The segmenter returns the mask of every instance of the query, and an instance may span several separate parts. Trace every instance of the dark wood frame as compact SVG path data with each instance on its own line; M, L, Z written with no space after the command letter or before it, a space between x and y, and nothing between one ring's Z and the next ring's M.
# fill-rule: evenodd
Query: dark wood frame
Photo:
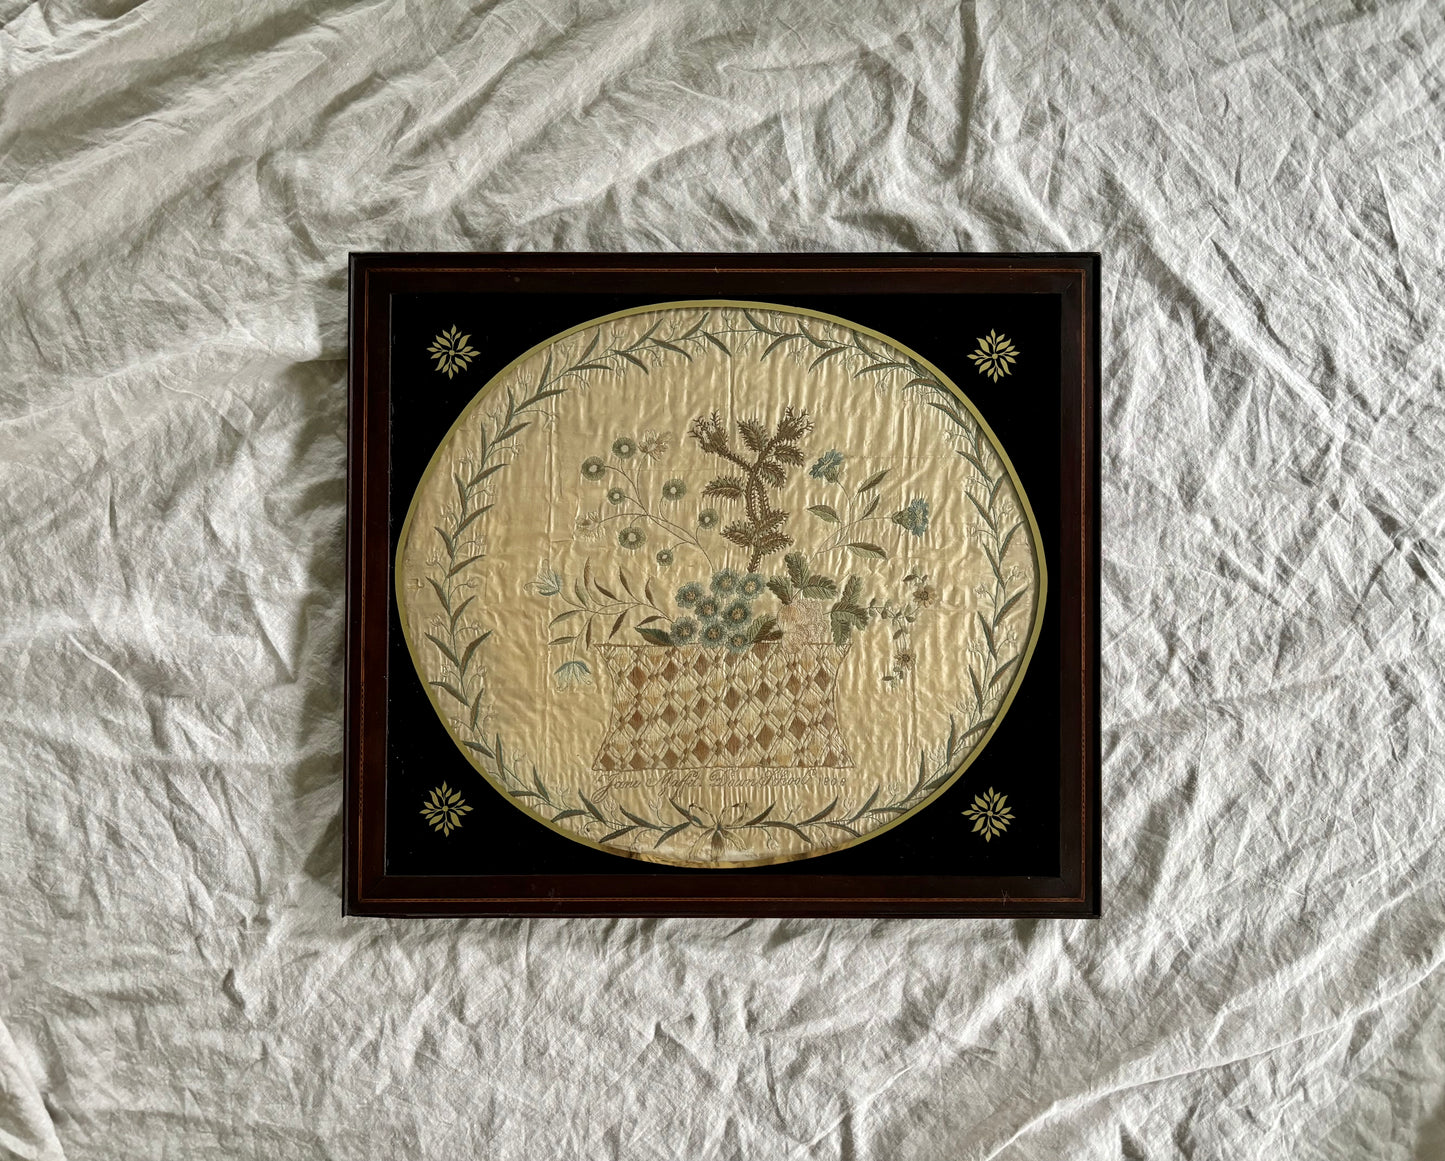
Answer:
M606 915L611 916L1095 916L1100 914L1098 554L1099 255L1095 254L990 255L496 254L352 254L350 262L344 904L349 915L430 916ZM865 279L871 293L1041 293L1061 296L1061 363L1067 431L1061 468L1060 560L1050 565L1050 590L1061 609L1063 710L1059 878L959 876L809 876L803 863L796 874L758 876L744 871L690 875L389 876L385 873L384 826L388 604L391 584L388 533L390 295L409 292L509 290L524 281L560 291L607 289L670 298L767 298L769 294L822 294Z

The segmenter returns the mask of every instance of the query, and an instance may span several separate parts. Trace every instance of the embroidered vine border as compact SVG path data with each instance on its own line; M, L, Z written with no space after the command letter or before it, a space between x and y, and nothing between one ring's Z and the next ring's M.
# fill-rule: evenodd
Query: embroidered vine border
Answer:
M418 642L406 633L414 656L432 650L431 700L473 762L506 796L555 829L618 853L690 865L755 866L717 861L730 843L788 833L804 848L790 859L857 841L911 813L951 783L999 717L1033 646L1045 592L1043 570L1024 508L994 447L975 418L925 363L884 340L835 320L763 306L664 304L639 316L639 330L624 342L601 344L603 319L548 345L540 374L523 382L520 358L461 434L475 440L452 480L456 493L433 530L408 527L398 552L398 596L402 601L400 560L410 537L432 533L440 549L414 600L435 599L431 627ZM968 684L950 716L947 737L920 750L916 772L907 784L880 780L850 804L840 795L806 817L788 817L775 800L717 813L670 795L660 795L655 810L637 810L559 789L488 721L485 652L494 633L466 579L487 558L486 525L504 474L522 452L528 431L554 418L549 401L633 367L649 374L670 359L691 359L706 347L732 360L744 355L805 361L809 371L837 359L856 380L890 383L944 417L944 435L967 466L966 498L978 516L973 529L991 570L965 648ZM622 570L613 589L589 573L576 583L567 601L587 615L586 644L593 645L594 614L626 606L611 625L614 636L630 610L663 612L651 581L635 584ZM1002 833L1014 816L992 786L965 814L985 841ZM446 788L449 814L440 814L436 800L423 804L427 821L447 835L460 826L461 798ZM1010 547L1020 535L1031 543L1034 576L1021 579L1004 565ZM442 346L450 378L475 354L454 326ZM1001 651L1006 623L1028 612L1014 651ZM858 556L871 556L878 546L862 542L847 546ZM799 587L818 578L799 575L790 560L788 570ZM574 660L557 668L559 686L565 682ZM997 351L992 331L979 350ZM840 522L836 513L814 509L813 515ZM1033 609L1018 607L1034 589ZM996 364L980 369L998 380Z

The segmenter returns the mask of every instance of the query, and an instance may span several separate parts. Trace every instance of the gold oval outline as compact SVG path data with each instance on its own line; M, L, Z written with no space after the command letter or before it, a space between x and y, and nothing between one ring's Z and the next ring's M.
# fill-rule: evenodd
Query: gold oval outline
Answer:
M493 375L458 413L420 475L398 537L398 547L393 564L393 585L402 633L413 668L435 713L464 760L509 806L565 838L613 856L696 870L725 871L794 862L847 850L886 833L934 803L956 783L988 745L1011 705L1030 664L1040 635L1048 585L1046 558L1036 518L1015 467L991 426L954 381L924 356L877 330L829 313L754 300L690 299L655 303L599 316L555 334L529 348ZM600 844L540 816L507 794L484 768L478 768L451 727L432 688L425 681L408 628L407 603L402 587L402 562L418 497L441 453L466 418L501 380L526 360L543 349L591 327L645 313L693 308L758 308L827 321L866 334L920 361L966 408L985 433L1008 474L1026 515L1038 573L1038 591L1029 638L1019 668L987 731L945 783L910 811L848 842L819 851L720 864L684 861L650 852L620 850Z

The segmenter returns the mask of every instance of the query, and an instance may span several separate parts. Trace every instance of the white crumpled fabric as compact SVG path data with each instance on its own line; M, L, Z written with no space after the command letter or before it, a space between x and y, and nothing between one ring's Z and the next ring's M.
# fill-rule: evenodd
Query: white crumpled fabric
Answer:
M577 2L0 0L0 715L0 1155L21 1158L1327 1158L1415 1160L1445 1156L1445 780L1441 779L1445 232L1445 17L1438 3L967 5L836 0ZM383 249L1096 250L1103 252L1103 582L1104 918L1099 921L380 921L340 916L346 252Z

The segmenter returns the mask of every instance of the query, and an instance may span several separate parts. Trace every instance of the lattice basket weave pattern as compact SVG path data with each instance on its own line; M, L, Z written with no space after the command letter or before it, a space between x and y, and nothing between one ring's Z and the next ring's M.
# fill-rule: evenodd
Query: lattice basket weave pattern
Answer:
M848 649L830 643L759 644L742 654L692 647L599 645L614 697L609 729L593 763L594 770L605 771L655 769L849 767L853 764L838 728L835 703L838 668Z

